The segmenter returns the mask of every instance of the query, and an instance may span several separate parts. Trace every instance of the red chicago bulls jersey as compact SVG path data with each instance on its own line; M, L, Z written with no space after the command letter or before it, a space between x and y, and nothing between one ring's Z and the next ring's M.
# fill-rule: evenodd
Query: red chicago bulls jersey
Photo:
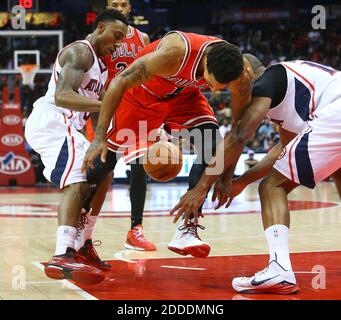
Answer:
M211 44L215 42L220 42L225 40L210 36L205 36L192 33L188 33L177 31L172 31L169 33L176 33L180 35L186 44L186 52L181 66L177 73L167 78L161 77L154 77L140 86L158 98L165 99L172 97L182 92L204 89L208 87L207 83L203 77L197 78L196 74L205 49ZM151 52L158 50L159 43L161 39L150 44L140 51L137 57L138 58Z
M115 52L110 55L107 55L104 59L108 67L109 72L108 75L108 82L110 82L114 77L125 69L129 65L134 61L136 57L138 52L145 46L142 33L137 29L133 27L129 26L128 34L124 39L121 46L117 48Z

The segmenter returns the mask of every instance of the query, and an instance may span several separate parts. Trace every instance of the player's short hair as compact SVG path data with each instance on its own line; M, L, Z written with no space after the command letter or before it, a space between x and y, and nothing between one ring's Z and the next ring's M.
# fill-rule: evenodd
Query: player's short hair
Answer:
M213 45L211 50L207 53L207 68L208 72L213 74L216 80L220 83L226 84L238 78L242 74L243 68L243 57L238 47L234 45L224 41Z
M114 1L115 0L107 0L107 5L111 5ZM126 3L127 1L129 5L130 4L130 0L126 0Z
M264 67L264 66L260 60L255 56L251 54L245 53L244 52L243 57L247 59L251 65L252 69L255 71L259 68Z
M126 25L128 26L128 20L121 12L117 10L112 8L108 8L99 13L96 18L94 22L94 29L96 29L99 23L102 22L111 22L116 20L120 21Z

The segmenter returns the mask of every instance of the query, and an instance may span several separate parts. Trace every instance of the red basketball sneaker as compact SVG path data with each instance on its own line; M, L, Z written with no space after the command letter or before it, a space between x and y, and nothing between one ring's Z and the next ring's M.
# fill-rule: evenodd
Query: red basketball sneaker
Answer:
M94 247L101 244L101 241L96 241L92 242L92 241L93 240L89 239L85 241L84 246L79 249L76 253L76 260L80 262L97 268L104 271L108 271L111 269L111 265L108 263L100 259Z
M77 282L85 284L96 284L102 282L105 278L101 270L95 267L83 264L76 261L75 255L76 251L72 248L68 248L65 254L52 257L47 264L44 269L45 273L49 278L61 280L62 279L68 279Z
M128 230L127 238L125 244L125 248L128 249L144 251L156 251L156 246L152 243L145 239L142 225L139 224L133 228L129 231Z
M186 225L181 224L177 229L171 241L168 245L168 249L172 251L181 255L186 255L190 254L194 257L204 258L208 256L211 248L209 244L202 241L197 232L197 228L204 229L204 227L200 225L195 226L192 222Z

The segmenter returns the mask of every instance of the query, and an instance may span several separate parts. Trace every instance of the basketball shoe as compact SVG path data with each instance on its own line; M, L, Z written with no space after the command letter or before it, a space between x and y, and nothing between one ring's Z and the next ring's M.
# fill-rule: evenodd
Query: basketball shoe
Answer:
M168 249L181 255L187 255L189 254L195 257L203 258L207 257L211 249L210 245L207 243L202 241L197 232L197 228L206 229L200 225L195 226L192 222L186 225L181 224L177 229L171 241L168 245Z
M88 218L90 214L91 210L87 211L84 209L82 209L82 210L77 227L76 226L77 232L74 243L75 247L76 252L77 251L83 246L85 241L84 232L85 226L88 222Z
M94 247L100 245L101 241L98 240L93 242L92 241L91 239L87 239L84 244L84 246L79 249L76 253L76 259L77 261L97 268L103 271L108 271L111 269L111 265L107 262L103 261L99 258L98 254Z
M232 286L237 292L244 293L262 293L285 294L290 294L299 291L299 288L296 283L296 279L294 274L292 270L285 270L276 260L272 260L269 264L263 271L257 272L254 276L250 277L240 277L234 278L232 282Z
M75 255L76 251L72 248L69 247L64 255L58 255L54 256L49 260L44 269L45 273L49 278L61 280L62 279L68 279L77 282L85 284L96 284L102 282L105 278L101 270L95 267L79 263L76 259Z
M143 231L143 226L140 224L132 228L129 232L128 230L127 238L125 244L125 248L128 249L144 251L156 251L156 246L152 243L145 239Z

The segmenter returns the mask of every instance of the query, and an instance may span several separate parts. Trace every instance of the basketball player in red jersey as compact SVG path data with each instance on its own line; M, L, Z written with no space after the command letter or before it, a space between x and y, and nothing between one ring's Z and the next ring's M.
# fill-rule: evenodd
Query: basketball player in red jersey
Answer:
M129 26L127 35L119 49L116 50L113 54L106 56L105 60L109 68L108 82L128 67L135 59L139 51L151 42L148 35L131 26ZM128 19L130 15L132 8L129 0L108 0L107 8L113 8L121 12Z
M130 190L131 212L131 230L128 232L125 244L126 249L132 249L146 251L156 251L156 246L144 237L142 223L145 200L146 196L147 182L147 178L142 164L136 163L131 163ZM121 46L103 58L108 68L108 75L107 86L112 79L128 67L135 59L140 50L150 43L148 35L129 25L127 35L124 39ZM89 237L87 230L93 228L102 206L105 200L106 192L112 181L112 174L108 175L107 182L102 183L95 197L92 201L91 206L92 210L90 215L85 219L84 230L80 236L81 242L79 246ZM129 0L107 0L107 8L113 8L119 11L128 19L132 8ZM92 124L96 125L96 120L87 123L87 138L92 141L94 134L92 128Z
M131 163L130 190L131 212L131 230L128 232L125 247L129 249L152 251L156 251L156 246L145 238L142 225L143 213L146 195L147 183L147 178L142 164L138 163ZM122 44L113 54L106 56L105 60L108 67L109 74L108 77L108 84L116 76L128 67L135 59L140 50L150 43L150 40L148 35L129 25L128 29L128 33ZM130 15L132 8L130 0L108 0L108 7L113 8L121 12L128 19Z
M199 133L200 139L194 139L198 157L190 172L189 179L189 189L193 188L196 184L207 165L205 154L213 154L220 137L218 125L215 116L206 99L200 90L206 88L217 90L227 88L230 82L236 79L243 73L243 57L237 47L217 38L190 33L172 31L161 39L142 49L134 63L112 80L103 101L95 137L84 159L83 170L89 167L87 175L90 182L98 184L114 168L118 158L124 152L127 160L131 161L143 155L145 148L150 142L144 141L146 137L139 134L140 124L144 122L147 135L164 123L166 128L176 127L181 134L184 128L188 128L195 133ZM210 250L210 246L199 238L197 231L197 226L191 219L188 223L182 222L168 247L172 251L184 255L190 255L198 257L206 257ZM123 141L119 138L124 129L130 129L130 133L135 133L136 141ZM115 118L108 133L109 124L115 113Z

